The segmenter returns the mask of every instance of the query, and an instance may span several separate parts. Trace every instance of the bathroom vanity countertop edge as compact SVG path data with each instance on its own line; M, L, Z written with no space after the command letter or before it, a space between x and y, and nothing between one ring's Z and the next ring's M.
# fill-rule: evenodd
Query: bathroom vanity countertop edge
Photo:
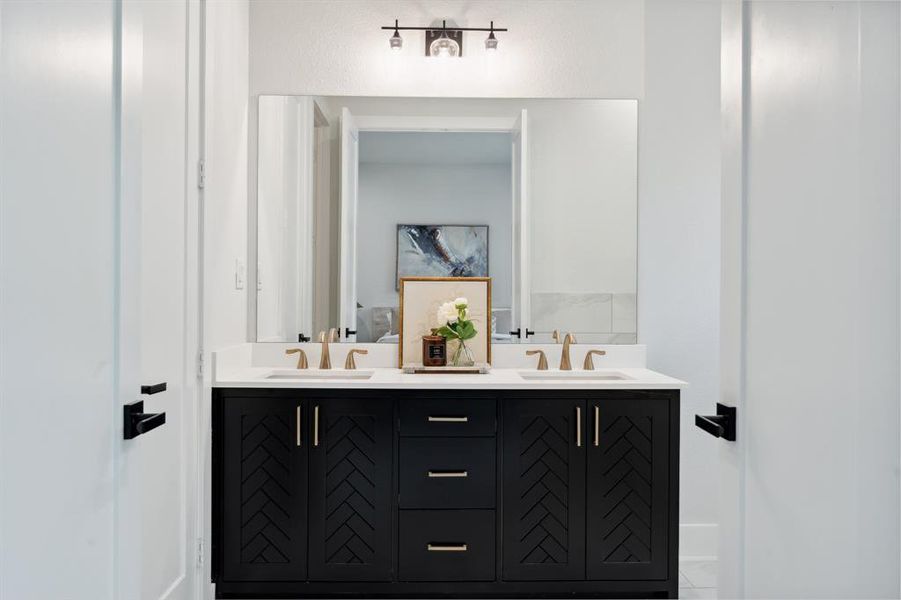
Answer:
M214 379L211 387L220 388L333 389L428 389L515 390L568 389L572 390L637 389L684 389L688 383L645 368L629 368L599 369L590 373L620 373L628 379L588 380L556 380L524 379L519 373L524 370L508 368L492 369L488 374L405 374L398 368L382 368L360 369L362 371L373 372L372 377L356 380L327 380L303 379L302 375L297 379L284 378L274 379L266 378L275 370L270 367L251 367L232 371ZM346 372L342 369L333 369L333 373L339 376ZM540 377L540 372L531 372L532 377ZM560 371L547 371L552 377ZM590 372L571 371L575 375Z

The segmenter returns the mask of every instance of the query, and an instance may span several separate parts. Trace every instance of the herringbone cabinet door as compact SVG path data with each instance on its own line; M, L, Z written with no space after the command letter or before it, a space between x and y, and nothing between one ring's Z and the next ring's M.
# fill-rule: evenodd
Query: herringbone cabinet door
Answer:
M232 398L225 403L224 424L223 533L225 553L223 560L223 578L227 580L259 581L306 580L307 464L304 446L297 446L298 409L302 403L288 399L256 398Z
M310 400L315 420L315 406L319 406L318 426L319 444L311 447L309 564L311 580L330 581L389 581L392 574L392 508L393 404L391 400L372 398L353 399L323 398Z
M585 577L585 433L584 429L585 403L581 400L554 399L505 400L503 430L503 575L505 580L579 580ZM581 446L577 445L577 428L581 428Z
M587 558L587 579L665 579L667 574L667 510L662 509L668 503L668 400L637 396L633 398L625 397L588 401L589 435L587 483L588 489ZM597 446L595 446L595 409L597 409Z

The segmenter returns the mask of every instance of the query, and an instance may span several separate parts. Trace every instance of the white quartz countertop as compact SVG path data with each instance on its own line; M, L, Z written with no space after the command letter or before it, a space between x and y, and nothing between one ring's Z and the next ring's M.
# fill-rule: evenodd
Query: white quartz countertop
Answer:
M563 372L557 370L537 371L508 368L492 369L486 374L405 374L398 368L382 368L360 369L355 372L337 368L324 373L317 369L297 371L297 378L292 378L285 368L251 367L237 370L216 380L213 387L232 388L408 389L680 389L688 385L684 382L645 368L598 369L590 372L578 370ZM350 378L360 374L361 378Z
M338 369L322 370L315 368L318 364L317 347L306 345L311 370L295 369L296 355L284 356L284 350L298 344L246 344L214 353L212 387L224 388L373 389L469 389L473 390L612 389L679 389L687 387L687 383L644 367L644 347L609 347L608 356L596 358L596 369L592 371L581 370L581 360L573 360L573 371L564 371L554 368L557 364L556 347L547 347L552 368L541 372L534 368L534 360L523 358L525 348L503 349L489 372L484 374L406 374L395 366L383 366L388 356L380 356L385 350L369 344L369 355L357 357L357 370ZM332 364L343 364L344 353L351 345L332 347ZM586 345L582 348L573 347L574 359L581 358L588 349Z

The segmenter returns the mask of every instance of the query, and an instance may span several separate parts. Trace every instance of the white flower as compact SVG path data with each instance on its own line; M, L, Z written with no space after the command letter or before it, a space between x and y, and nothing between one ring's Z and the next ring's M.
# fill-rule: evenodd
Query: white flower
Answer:
M453 303L449 302L444 302L439 308L437 312L437 318L440 325L444 325L448 323L455 323L458 317L458 313Z
M463 297L457 297L453 302L454 306L458 309L466 309L468 306L468 302L467 298Z

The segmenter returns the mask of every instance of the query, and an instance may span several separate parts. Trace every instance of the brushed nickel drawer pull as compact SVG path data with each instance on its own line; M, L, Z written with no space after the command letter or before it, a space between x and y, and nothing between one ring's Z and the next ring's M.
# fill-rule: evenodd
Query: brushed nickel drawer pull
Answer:
M464 478L468 477L468 471L463 470L461 471L438 471L428 470L428 478Z
M296 446L299 447L301 446L301 407L297 405L296 410Z
M466 552L468 548L467 544L434 544L430 543L426 545L429 552Z
M468 416L428 416L428 422L445 422L464 423L468 422Z
M595 405L594 410L594 446L597 447L599 446L599 407Z

